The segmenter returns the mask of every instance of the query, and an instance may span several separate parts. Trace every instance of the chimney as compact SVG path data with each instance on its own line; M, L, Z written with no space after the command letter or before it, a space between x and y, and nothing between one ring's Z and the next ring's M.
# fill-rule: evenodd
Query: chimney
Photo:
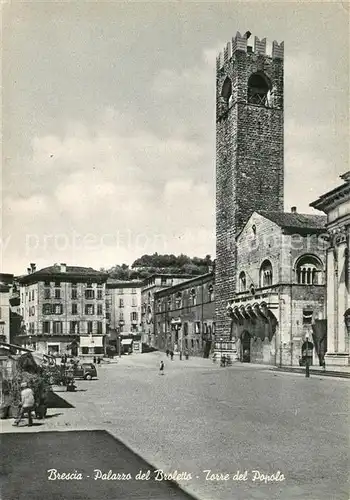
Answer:
M31 270L31 274L32 273L36 272L36 264L34 263L30 263Z
M296 206L292 206L291 209L291 213L297 213L297 207Z
M66 273L67 269L66 263L61 263L60 266L60 272L62 273Z

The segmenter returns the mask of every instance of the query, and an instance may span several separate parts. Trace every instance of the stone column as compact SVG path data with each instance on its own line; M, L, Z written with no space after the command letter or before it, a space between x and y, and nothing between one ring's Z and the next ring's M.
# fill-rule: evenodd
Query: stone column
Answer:
M336 321L336 300L338 285L337 287L336 264L336 258L335 249L331 247L327 251L327 303L326 307L327 313L327 353L331 354L332 353L336 352L337 346L337 329L338 325Z
M346 280L347 276L347 272L346 267L348 263L347 260L347 244L345 236L338 244L338 305L337 316L336 320L338 324L337 326L338 340L338 346L337 352L342 353L346 353L346 342L347 332L345 323L344 318L345 311L347 310L349 300L347 287Z

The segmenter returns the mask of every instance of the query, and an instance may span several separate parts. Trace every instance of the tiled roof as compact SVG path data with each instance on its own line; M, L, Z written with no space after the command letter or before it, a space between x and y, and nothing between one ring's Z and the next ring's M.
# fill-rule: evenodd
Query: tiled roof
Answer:
M66 266L66 270L65 272L61 272L60 267L59 265L55 266L51 266L47 267L35 272L36 273L32 273L33 275L46 274L44 275L51 274L58 274L91 275L97 275L106 274L100 271L97 271L90 267L70 266Z
M122 287L123 285L125 288L129 287L130 288L135 287L142 286L143 282L142 280L122 280L110 277L108 277L107 282L107 286L111 285L109 286L117 285Z
M62 273L60 265L53 265L39 270L27 275L21 276L19 279L20 282L26 282L35 281L42 277L51 276L55 276L60 278L67 277L82 277L86 276L86 278L93 277L107 277L107 274L103 272L95 270L91 267L71 266L66 266L64 271Z
M324 230L327 220L327 216L309 214L305 214L289 212L279 212L259 211L258 213L268 219L275 223L282 228L291 229L318 230Z

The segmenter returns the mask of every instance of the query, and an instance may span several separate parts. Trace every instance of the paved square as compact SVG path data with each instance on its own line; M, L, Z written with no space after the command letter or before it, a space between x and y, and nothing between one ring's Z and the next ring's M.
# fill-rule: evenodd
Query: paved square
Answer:
M32 428L36 432L59 430L106 430L155 467L168 472L187 472L192 476L178 480L181 487L203 500L349 500L349 380L312 376L308 379L298 374L273 372L264 367L238 364L225 368L220 368L209 360L195 359L180 362L177 358L172 362L161 353L152 353L143 355L122 357L117 364L101 365L98 369L98 380L77 382L79 392L59 394L75 408L51 409L52 417L45 420L43 426ZM159 359L165 360L165 376L159 376ZM113 461L106 460L107 469L113 469ZM4 429L13 432L9 423L5 422ZM17 433L27 433L29 428L21 428ZM220 476L211 476L207 470ZM272 479L265 484L266 476ZM227 473L230 480L223 480Z

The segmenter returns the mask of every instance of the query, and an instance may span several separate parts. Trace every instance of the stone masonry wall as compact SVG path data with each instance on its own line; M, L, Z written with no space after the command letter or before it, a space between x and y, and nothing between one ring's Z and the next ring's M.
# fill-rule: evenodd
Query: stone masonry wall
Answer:
M256 44L255 52L247 52L247 40L238 33L232 41L232 56L230 45L225 49L223 63L220 57L217 61L216 88L216 118L217 122L216 135L216 332L219 337L228 338L230 331L230 321L226 314L226 305L235 290L236 278L236 258L235 237L253 211L261 209L279 211L283 210L283 49L274 43L273 58L265 54L263 44ZM254 72L262 72L271 84L268 107L247 103L248 79ZM230 89L231 96L222 96L222 88Z

